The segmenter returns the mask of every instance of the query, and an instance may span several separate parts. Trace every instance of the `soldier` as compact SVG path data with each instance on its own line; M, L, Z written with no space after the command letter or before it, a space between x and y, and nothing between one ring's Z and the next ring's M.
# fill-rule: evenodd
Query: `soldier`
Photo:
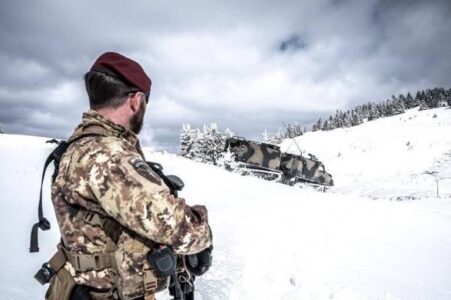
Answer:
M151 88L151 80L137 62L117 53L108 52L101 55L84 77L91 110L84 113L82 121L68 140L69 146L60 161L57 175L52 186L52 199L62 238L59 248L64 255L63 274L58 273L52 281L46 297L63 299L62 294L70 293L70 299L153 299L156 292L166 287L168 278L158 278L146 255L157 245L168 245L176 254L185 255L198 253L211 245L211 234L207 219L207 209L203 206L188 206L183 199L174 197L163 181L146 163L137 135L141 130ZM66 278L68 273L73 280L72 284Z

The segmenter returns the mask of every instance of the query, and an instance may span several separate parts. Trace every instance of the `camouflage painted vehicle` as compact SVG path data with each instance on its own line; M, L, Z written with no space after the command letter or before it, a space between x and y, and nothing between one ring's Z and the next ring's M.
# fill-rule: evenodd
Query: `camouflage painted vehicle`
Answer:
M233 169L237 169L244 175L252 174L266 179L280 182L291 185L298 183L305 183L322 186L333 186L333 180L331 175L325 171L324 165L318 159L312 155L308 158L301 155L295 155L287 153L282 153L279 147L275 145L250 141L240 137L233 137L226 140L225 151L231 153L231 164L235 165Z
M304 182L326 186L333 186L333 181L332 176L328 173L326 171L323 163L321 162L313 156L307 158L301 155L296 155L285 153L283 153L281 157L281 162L280 167L281 171L285 174L285 178L288 179L290 184L293 184L299 182Z

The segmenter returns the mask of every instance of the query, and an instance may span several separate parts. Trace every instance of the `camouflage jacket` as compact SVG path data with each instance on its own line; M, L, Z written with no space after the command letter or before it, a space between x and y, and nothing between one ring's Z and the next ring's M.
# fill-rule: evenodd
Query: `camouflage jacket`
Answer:
M70 263L66 263L65 268L71 272L77 283L104 290L117 289L121 299L132 299L144 295L144 277L150 272L154 274L146 258L149 247L136 236L161 244L170 245L177 254L194 254L211 245L211 234L207 219L207 212L204 206L188 206L183 199L173 197L164 183L145 163L145 159L136 135L123 127L103 117L93 110L84 113L82 121L68 141L74 140L81 136L87 135L73 142L61 158L58 174L52 186L52 199L60 229L63 244L70 252L78 254L95 254L104 253L111 240L102 227L87 223L79 212L85 210L96 212L101 215L111 217L133 232L123 231L117 243L114 255L118 269L108 268L99 271L76 272ZM159 281L160 288L163 283Z

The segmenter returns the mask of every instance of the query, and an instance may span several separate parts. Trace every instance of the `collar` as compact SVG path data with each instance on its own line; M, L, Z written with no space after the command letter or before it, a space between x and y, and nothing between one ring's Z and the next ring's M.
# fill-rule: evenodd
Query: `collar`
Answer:
M106 118L94 110L90 110L84 113L83 112L82 122L75 130L75 131L69 140L71 140L85 134L92 133L96 133L107 137L111 136L121 138L126 140L135 146L138 144L138 139L137 135L128 129L123 126L116 123Z

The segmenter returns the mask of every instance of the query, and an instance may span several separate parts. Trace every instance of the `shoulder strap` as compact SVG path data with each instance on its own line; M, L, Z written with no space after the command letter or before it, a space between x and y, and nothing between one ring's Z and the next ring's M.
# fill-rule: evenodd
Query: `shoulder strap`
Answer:
M59 163L62 156L70 145L74 142L86 137L101 136L101 134L95 133L88 134L82 135L68 142L64 141L59 141L59 142L54 139L46 142L58 143L58 145L51 153L47 158L45 162L43 171L41 179L41 183L39 199L38 212L38 222L33 225L31 233L30 242L30 253L39 252L38 239L38 229L45 231L51 229L50 222L43 216L42 201L42 188L46 170L49 164L54 160L55 169L52 178L53 183L58 173Z
M98 226L102 228L107 236L108 236L115 245L107 245L107 251L115 251L117 248L117 244L121 234L124 231L134 239L137 240L149 248L154 248L157 244L151 240L143 237L138 234L132 230L120 224L118 221L107 215L104 215L100 213L95 211L91 211L81 207L78 213L84 222L94 226Z
M184 183L178 176L172 175L168 175L164 174L162 165L156 162L153 162L147 161L148 166L160 177L170 190L170 192L173 196L177 198L178 196L178 191L181 191L184 187Z

